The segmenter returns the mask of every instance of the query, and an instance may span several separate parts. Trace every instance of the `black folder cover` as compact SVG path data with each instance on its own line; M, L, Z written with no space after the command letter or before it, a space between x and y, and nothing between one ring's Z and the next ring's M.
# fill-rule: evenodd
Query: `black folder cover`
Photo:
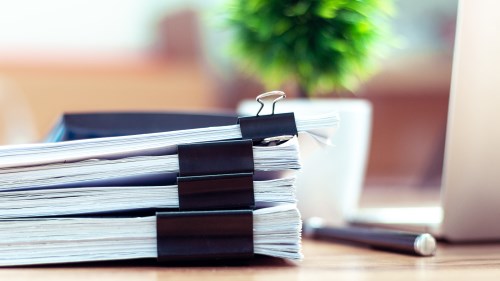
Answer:
M67 113L62 116L46 138L45 142L53 142L94 138L119 136L151 133L216 126L232 125L236 124L238 119L236 114L188 113L154 112L102 112L98 113Z

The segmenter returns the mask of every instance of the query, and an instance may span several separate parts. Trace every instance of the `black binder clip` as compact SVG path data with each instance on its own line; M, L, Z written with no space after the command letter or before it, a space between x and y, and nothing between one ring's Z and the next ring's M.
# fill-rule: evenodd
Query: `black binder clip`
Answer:
M213 210L254 208L255 204L253 182L253 173L242 173L240 174L230 174L202 176L182 177L178 177L178 184L179 210Z
M252 210L229 210L227 211L202 211L180 212L160 212L156 214L157 248L157 258L159 262L172 261L183 261L223 259L245 259L253 257L254 251L253 228L253 215Z
M179 176L195 176L221 174L244 173L253 173L254 167L252 140L233 140L231 141L222 141L181 145L178 146L179 167Z
M214 210L255 208L253 181L254 164L252 140L234 140L232 141L225 141L195 144L181 145L178 146L179 167L179 177L177 178L179 202L179 210Z
M261 107L255 116L247 117L241 117L238 119L243 139L250 139L257 143L266 143L274 141L280 141L287 140L298 134L295 120L294 113L289 113L275 114L275 106L278 101L286 98L286 94L281 91L272 91L270 92L264 93L256 97L256 101L260 103ZM271 115L259 115L264 106L262 99L271 96L278 96L273 102Z

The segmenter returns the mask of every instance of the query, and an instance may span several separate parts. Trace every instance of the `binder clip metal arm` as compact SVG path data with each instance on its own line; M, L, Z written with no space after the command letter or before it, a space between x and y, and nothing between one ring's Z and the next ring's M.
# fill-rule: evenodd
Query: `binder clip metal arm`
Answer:
M241 117L238 119L243 139L252 139L254 143L266 144L285 141L298 134L294 114L293 112L287 113L275 114L275 106L277 102L287 97L283 91L270 91L262 94L256 97L256 101L261 104L260 108L255 116L245 117ZM259 115L264 107L263 98L274 96L277 97L273 100L272 107L272 113L269 115Z

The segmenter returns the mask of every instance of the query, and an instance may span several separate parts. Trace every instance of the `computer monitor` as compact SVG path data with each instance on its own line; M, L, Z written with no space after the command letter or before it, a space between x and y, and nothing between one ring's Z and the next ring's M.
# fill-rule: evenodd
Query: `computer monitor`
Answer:
M500 119L500 35L498 31L500 27L500 0L463 0L459 2L450 96L441 197L441 207L364 209L360 211L349 220L353 223L392 227L430 232L441 238L454 242L500 240L500 124L496 121Z
M500 0L461 0L459 4L453 64L445 154L442 194L443 214L442 233L448 240L471 240L500 239L500 125L498 121L500 117Z

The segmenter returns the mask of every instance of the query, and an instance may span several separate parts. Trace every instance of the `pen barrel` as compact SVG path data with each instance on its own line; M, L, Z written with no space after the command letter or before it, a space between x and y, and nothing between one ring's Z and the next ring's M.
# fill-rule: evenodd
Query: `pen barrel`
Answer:
M422 243L426 245L420 245L421 238L434 240L429 234L418 234L405 232L386 230L370 229L354 227L343 228L329 227L322 227L314 230L313 236L316 238L325 239L335 239L364 244L374 247L387 250L403 252L426 256L434 254L435 244L435 240L433 245Z

